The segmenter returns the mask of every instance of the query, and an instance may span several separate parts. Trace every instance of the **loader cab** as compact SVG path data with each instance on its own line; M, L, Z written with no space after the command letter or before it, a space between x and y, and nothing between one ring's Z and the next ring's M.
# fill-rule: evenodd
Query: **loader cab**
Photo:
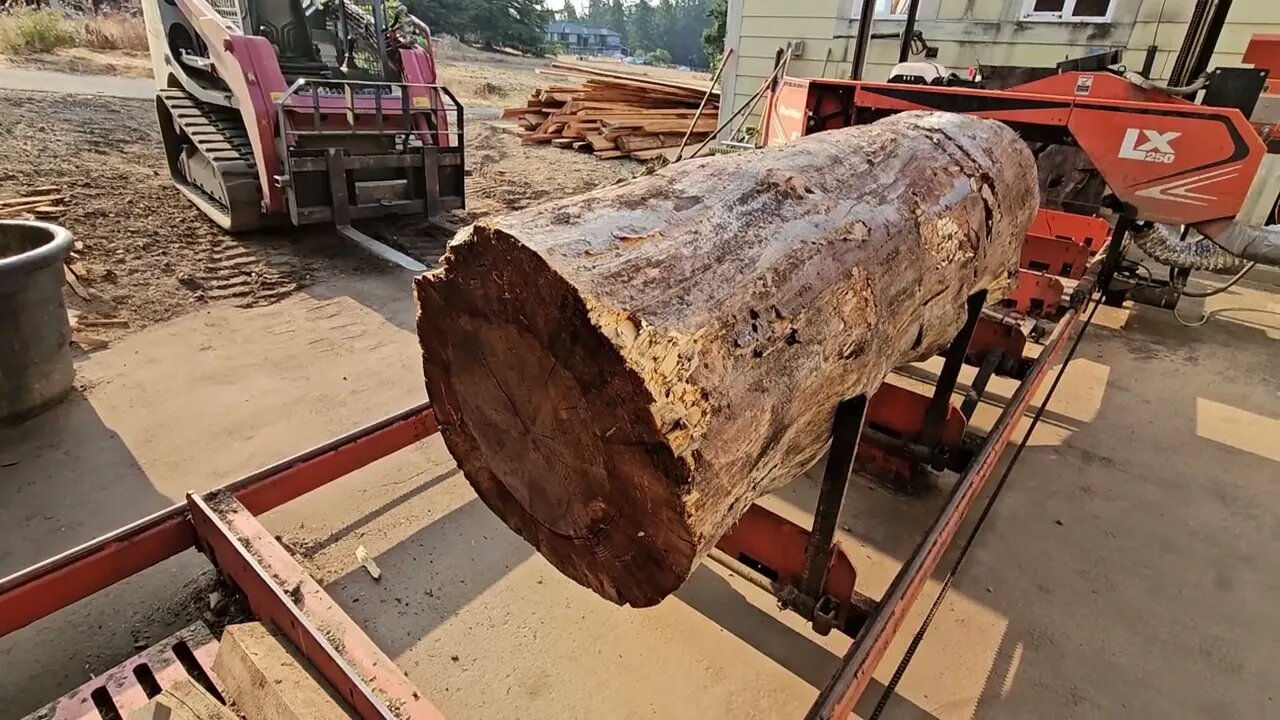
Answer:
M276 50L280 69L288 82L302 78L371 81L398 81L399 73L392 58L379 51L379 40L385 41L383 6L378 0L341 3L315 0L249 0L246 11L252 33L268 40Z
M252 33L268 40L276 50L281 72L291 81L300 77L331 78L336 66L331 67L322 58L300 0L253 0L248 5L248 14Z

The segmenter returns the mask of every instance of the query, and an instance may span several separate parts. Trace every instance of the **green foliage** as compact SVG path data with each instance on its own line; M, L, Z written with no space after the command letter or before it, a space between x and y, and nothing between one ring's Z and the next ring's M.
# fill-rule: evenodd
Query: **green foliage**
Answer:
M595 27L602 27L608 22L607 13L608 5L606 0L588 0L587 5L586 15L584 19L586 24ZM621 28L616 28L615 31L621 31Z
M626 34L633 54L640 54L650 49L659 47L661 39L657 35L658 30L654 10L647 0L635 0L628 13Z
M507 47L530 53L541 53L545 42L547 24L553 19L554 13L545 6L543 0L406 0L410 9L432 29L433 33L454 35L467 42L491 46Z
M606 10L604 27L619 33L622 37L622 43L625 47L630 45L630 39L628 35L628 29L627 14L621 0L611 0Z
M58 11L45 10L22 9L0 17L0 53L15 55L38 53L49 53L59 48L77 45L77 34L72 26L67 23Z
M710 22L708 15L708 6L714 0L648 0L654 3L654 42L650 49L662 48L670 54L672 63L705 69L709 61L703 51L702 36L703 32Z
M727 18L727 0L711 0L710 6L705 13L710 20L710 24L701 32L701 42L707 59L712 71L716 70L724 50Z
M650 65L668 65L672 64L672 58L669 52L661 47L647 54L647 58Z
M720 55L728 0L587 0L584 13L579 15L573 0L563 0L563 9L559 11L563 20L612 30L622 35L622 45L636 55L662 49L670 58L664 62L703 68ZM546 25L556 13L547 9L543 0L401 0L436 33L454 35L469 43L510 47L533 53L553 51L545 38ZM715 45L707 45L708 32L715 35Z

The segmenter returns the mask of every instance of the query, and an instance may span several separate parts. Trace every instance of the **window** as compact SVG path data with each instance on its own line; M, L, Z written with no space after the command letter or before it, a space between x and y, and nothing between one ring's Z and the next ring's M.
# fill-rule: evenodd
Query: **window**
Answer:
M1025 0L1022 17L1029 20L1043 20L1073 22L1104 22L1110 20L1114 0Z
M909 0L875 0L875 8L874 17L878 19L896 19L905 18L909 4ZM862 0L843 0L843 4L846 9L844 17L851 19L856 19L860 17L862 5Z

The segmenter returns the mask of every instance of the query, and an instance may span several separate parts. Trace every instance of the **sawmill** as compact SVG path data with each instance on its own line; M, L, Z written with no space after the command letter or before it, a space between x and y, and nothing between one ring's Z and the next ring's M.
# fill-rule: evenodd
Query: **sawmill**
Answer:
M1070 59L1001 87L915 55L917 0L908 3L898 65L885 83L862 79L875 0L863 0L851 78L792 76L785 47L759 89L758 133L736 138L718 115L731 98L710 87L558 62L543 70L548 84L500 111L508 138L596 162L651 161L635 178L464 224L432 267L356 229L355 222L393 216L432 222L467 205L462 103L439 80L426 26L411 32L379 2L220 4L211 0L148 1L146 6L164 158L176 191L213 222L233 232L323 223L406 272L397 277L415 309L410 367L422 395L406 398L403 409L147 515L0 580L0 637L15 634L193 549L217 572L217 606L238 608L220 628L199 623L159 642L140 640L135 654L25 717L88 720L443 719L442 703L416 685L397 648L382 648L297 547L262 516L310 501L380 461L415 463L423 441L441 441L474 498L510 542L547 567L557 586L630 619L672 603L709 563L774 604L777 632L844 638L843 652L806 699L808 719L880 718L1006 485L1019 482L1020 460L1102 308L1141 308L1183 320L1195 272L1220 274L1217 293L1280 263L1280 35L1253 37L1242 67L1209 67L1228 1L1194 19L1174 77L1158 82L1123 67L1119 51ZM846 497L860 483L905 506L931 493L940 499L914 535L885 583L868 583L869 556L850 545ZM57 267L26 299L61 293L61 262L74 243L63 228L35 219L12 235L24 276ZM71 383L70 359L0 407L23 420L56 399L44 388ZM767 501L809 472L817 477L816 500L800 520ZM360 579L382 584L386 569L360 545ZM488 676L457 693L502 696ZM67 346L68 337L31 331L32 344ZM883 687L873 678L891 655L901 662ZM378 495L380 513L398 512L396 498ZM351 395L370 392L352 372Z

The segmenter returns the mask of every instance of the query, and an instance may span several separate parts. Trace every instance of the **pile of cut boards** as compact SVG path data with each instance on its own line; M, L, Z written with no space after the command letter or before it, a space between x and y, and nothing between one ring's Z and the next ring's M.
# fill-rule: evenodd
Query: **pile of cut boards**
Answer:
M686 132L692 128L685 157L716 129L719 94L708 86L612 71L584 65L558 62L538 72L583 84L552 85L534 91L524 106L505 109L501 117L517 121L515 131L525 143L549 143L553 146L589 153L601 158L631 157L640 160L649 160L661 156L674 160ZM697 110L705 97L707 102L700 115Z
M23 191L18 197L0 199L0 219L38 219L45 220L57 218L65 212L64 204L68 197L58 186L44 186Z

